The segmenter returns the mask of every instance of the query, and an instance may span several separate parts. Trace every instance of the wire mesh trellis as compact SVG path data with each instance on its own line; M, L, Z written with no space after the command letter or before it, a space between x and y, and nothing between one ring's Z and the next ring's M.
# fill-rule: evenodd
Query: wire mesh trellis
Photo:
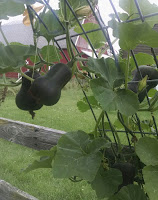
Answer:
M89 0L86 0L87 4L90 8L93 15L99 26L99 28L88 31L85 30L82 23L78 18L70 4L68 0L64 0L65 5L75 19L77 24L78 24L82 31L81 33L71 34L70 36L71 42L74 48L81 58L79 51L72 39L73 37L80 36L84 36L86 39L90 47L96 58L98 58L98 54L91 41L88 34L93 32L102 31L103 34L109 46L110 50L113 55L115 62L116 67L119 68L118 58L114 50L112 42L110 38L109 31L109 27L104 24L104 21L101 16L98 9L94 8ZM152 118L155 131L153 132L143 131L143 129L141 126L141 121L137 113L132 116L133 120L134 120L138 127L138 131L131 131L128 127L124 126L124 121L123 117L121 113L118 113L118 116L122 122L122 127L124 130L120 129L118 130L114 130L111 120L107 112L105 112L102 118L102 129L99 129L100 134L103 135L102 134L108 137L112 135L112 139L116 144L117 146L118 141L116 137L116 132L120 134L125 134L127 139L128 145L131 146L131 135L138 134L143 137L145 134L149 134L158 135L158 132L157 125L155 117L153 113L150 113ZM128 19L124 21L121 21L119 14L115 5L112 0L109 0L110 3L114 13L119 23L127 23L134 22L140 20L143 22L148 18L150 18L158 15L158 11L157 13L152 13L145 15L143 15L138 0L134 0L138 13L137 14L138 17L132 19ZM86 92L82 86L82 84L78 78L77 80L81 88L94 118L95 122L97 121L97 118L86 93ZM64 35L59 38L60 37L55 37L54 41L57 46L60 50L67 62L69 61L69 59L60 46L59 42L63 40L66 40L66 36ZM47 7L55 17L64 31L66 31L65 27L63 23L58 17L54 11L49 4L49 2L45 0L43 0ZM37 13L31 6L28 6L34 13L37 17L39 21L45 28L48 32L49 34L49 29L42 19ZM135 54L133 50L131 50L130 53L132 58L133 58L136 68L140 74L141 78L143 78L139 69L139 67ZM158 63L156 55L154 48L151 48L151 53L153 56L155 63L158 69ZM149 107L150 103L147 91L146 92L146 97ZM110 128L104 127L104 122L108 122ZM147 82L158 81L156 80L148 80ZM85 65L85 63L83 60L82 64Z

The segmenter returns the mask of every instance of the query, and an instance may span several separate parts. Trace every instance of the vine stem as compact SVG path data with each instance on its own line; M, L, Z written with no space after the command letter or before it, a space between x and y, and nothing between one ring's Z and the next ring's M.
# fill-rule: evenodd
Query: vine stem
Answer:
M77 61L82 61L80 62L84 61L88 61L88 59L87 58L77 57L74 59Z
M118 110L117 115L118 119L128 133L130 133L133 138L137 137L134 135L133 131L128 128L125 124L123 120L121 118L121 114Z
M34 80L34 79L28 76L24 73L23 74L21 67L20 70L22 72L20 72L22 76L31 81L32 83Z
M15 87L21 84L22 83L15 83L17 84L13 83L15 84L9 84L5 83L7 84L3 83L5 84L0 84L0 88L1 86L8 87Z
M66 25L65 29L66 27L66 39L67 47L70 58L70 59L74 59L75 57L74 56L73 49L72 49L70 36L69 29L69 22L67 17L66 2L65 0L64 2L64 20Z
M97 129L101 120L104 115L105 110L104 112L103 110L99 116L98 121L97 119L94 131L94 135L96 138L97 134Z
M130 52L128 51L127 64L125 72L125 88L127 91L128 87L128 81L129 67L129 62L130 56Z
M5 40L6 44L9 45L9 43L6 37L5 36L4 32L3 32L1 24L3 22L0 22L0 31L2 35L4 40Z

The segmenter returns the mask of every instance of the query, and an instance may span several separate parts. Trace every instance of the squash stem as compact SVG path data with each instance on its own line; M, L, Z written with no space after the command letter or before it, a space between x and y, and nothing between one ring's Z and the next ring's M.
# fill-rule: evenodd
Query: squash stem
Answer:
M28 76L24 73L23 74L22 69L20 69L21 71L21 75L32 82L34 81L34 79Z
M125 88L127 91L128 87L128 80L129 68L129 64L130 54L128 50L127 64L125 72Z

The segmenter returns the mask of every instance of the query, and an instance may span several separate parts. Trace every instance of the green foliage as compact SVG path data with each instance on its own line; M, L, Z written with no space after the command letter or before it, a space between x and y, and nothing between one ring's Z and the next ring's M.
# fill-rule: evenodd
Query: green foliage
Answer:
M110 200L147 200L147 198L144 192L140 187L141 186L135 185L129 185L124 187L117 193L117 194L109 199Z
M61 35L65 33L65 30L59 22L55 16L51 11L46 12L43 16L43 13L42 13L39 15L41 18L43 22L44 23L40 23L40 30L38 34L38 36L43 36L47 39L48 43L53 39L54 39L55 36ZM58 11L54 11L56 14L58 17Z
M154 165L152 166L158 165L158 143L157 139L148 137L142 137L144 138L140 138L136 145L136 152L139 157L144 164L147 165Z
M40 51L41 54L43 59L46 61L53 62L59 62L62 57L60 54L60 53L59 49L55 46L51 45L49 45L42 47L42 49Z
M144 167L143 171L143 175L145 183L145 189L147 193L149 196L150 200L155 200L157 198L158 192L157 183L158 185L158 165L154 166L148 166Z
M73 132L67 133L60 138L57 145L57 152L55 158L53 162L53 173L54 177L59 178L69 178L73 176L77 176L81 178L89 181L93 181L96 175L101 163L102 155L99 151L101 148L105 148L109 145L105 139L103 138L98 138L91 140L87 133L86 133L82 131L76 131L78 132Z
M90 85L93 92L95 98L100 104L103 110L107 111L111 111L120 110L121 113L126 115L128 116L133 114L138 111L139 105L139 104L137 96L132 92L131 91L119 88L121 85L123 81L123 77L122 73L117 70L114 60L111 58L103 59L105 58L97 59L89 58L88 62L87 63L87 70L91 72L95 72L96 75L100 77L101 78L94 79L90 81Z
M55 145L52 149L51 147L51 150L42 150L36 153L37 156L40 156L40 160L38 161L36 160L25 169L24 168L24 172L29 172L36 169L41 168L52 168L52 160L54 159L57 149Z
M148 77L147 75L139 82L138 87L138 93L139 93L145 89L147 85L147 81Z
M100 76L104 78L106 82L108 82L109 85L112 89L114 86L118 87L122 84L124 76L123 78L123 75L117 69L115 65L115 63L114 59L110 58L103 58L99 59L89 58L87 63L88 71L93 72L95 72L95 74ZM119 82L117 81L120 80L119 85L117 85L116 86L115 81ZM122 83L121 81L122 79Z
M129 116L133 114L138 110L139 106L138 97L132 92L131 91L120 88L119 88L123 82L123 74L117 70L116 66L115 65L115 61L111 58L103 59L105 58L97 59L89 58L87 64L87 69L85 68L87 71L95 73L99 78L94 79L90 81L90 85L93 92L95 98L99 103L104 111L113 111L118 110L123 114ZM82 102L77 103L83 106L81 107L85 106L83 102Z
M40 168L52 168L53 175L57 178L65 178L78 177L87 181L95 191L99 198L109 198L109 200L147 200L146 192L150 199L153 200L157 197L157 190L155 185L157 185L158 147L158 142L156 138L144 137L138 140L135 135L134 130L144 131L149 129L154 132L153 123L149 120L140 121L133 115L138 111L146 106L146 102L142 105L138 100L138 93L143 91L146 86L147 75L146 68L143 72L144 80L139 79L137 91L129 90L129 77L131 77L131 72L135 67L135 62L130 56L129 52L140 44L144 44L150 47L158 47L158 33L152 29L153 25L157 22L157 16L147 18L144 23L140 20L129 23L119 22L114 14L108 24L113 30L113 36L119 39L119 44L122 50L128 51L128 59L119 59L119 66L116 66L116 61L112 58L98 58L100 59L89 58L85 68L89 73L86 77L94 95L88 96L92 108L98 108L102 110L94 125L94 129L89 135L85 132L80 130L66 133L59 139L58 145L49 151L39 151L40 160L36 160L26 168L25 172ZM77 23L72 12L64 0L60 0L59 5L59 10L54 11L55 15L45 6L43 10L39 15L41 20L29 9L29 12L34 39L34 46L27 46L15 43L4 46L1 42L0 47L0 73L4 73L12 71L18 71L24 65L27 58L33 56L35 60L48 65L53 62L60 62L61 57L59 49L49 42L54 42L55 37L66 33L66 37L67 47L73 68L74 73L77 77L76 65L76 61L83 60L78 58L79 54L74 54L69 34L69 27L73 28L78 33L82 33L81 27ZM31 86L33 97L38 103L45 95L44 104L49 106L57 103L60 97L60 90L56 96L55 102L53 94L57 91L57 84L58 82L62 89L65 84L63 81L66 75L62 75L61 70L58 75L59 79L51 81L54 74L51 69L48 75L41 76L43 81L41 85L41 78L34 80ZM40 0L21 0L1 0L0 19L8 19L8 16L14 16L22 14L27 4L32 4L36 2L44 3ZM101 30L91 31L100 28L98 24L92 23L83 24L84 31L90 32L88 36L94 48L97 49L104 47L107 42ZM138 185L128 185L120 189L120 185L124 182L124 175L117 169L111 168L114 164L116 165L121 162L134 166L136 169L136 181ZM130 133L132 137L131 141L136 149L129 153L129 157L128 162L122 151L123 148L115 127L124 128L126 133ZM126 13L119 14L122 21L138 17L138 11L134 1L126 0L120 0L119 5ZM86 0L69 0L68 2L78 17L78 21L86 17L83 15L78 15L76 11L81 11L83 7L90 8ZM145 15L157 12L158 7L154 4L150 4L147 0L138 1L143 15ZM154 59L149 55L141 53L135 56L139 65L154 65ZM118 113L118 120L113 124L104 120L105 112L112 112ZM157 103L158 97L156 92L150 101L150 105L146 110L152 112L158 109ZM90 109L85 97L76 104L80 111L84 113ZM43 36L47 40L48 45L38 50L36 40L39 36ZM105 127L111 130L116 137L118 144L117 149L110 138L106 133ZM107 150L111 150L113 159L107 154ZM93 8L98 1L91 0ZM1 32L7 44L8 42L3 33L1 28ZM139 185L144 185L145 191L142 190ZM38 83L38 95L37 90L36 83ZM157 75L154 70L155 80ZM71 73L69 73L69 81L71 77ZM155 177L150 180L154 173ZM92 79L88 79L89 74ZM105 28L105 34L108 35ZM127 173L125 178L129 177ZM141 180L144 178L145 183ZM83 38L87 40L83 34ZM46 87L48 90L46 94ZM143 162L146 166L144 168Z
M14 16L22 14L25 8L23 4L19 4L19 3L13 0L2 0L0 4L1 4L0 9L0 19L9 19L8 16Z
M83 24L82 26L84 30L84 31L88 32L89 31L93 31L87 34L87 35L92 44L95 49L98 49L105 45L106 39L102 31L101 30L95 31L93 32L94 29L98 29L99 27L99 25L98 24L90 23L85 23L87 24ZM82 33L83 32L80 26L78 25L76 25L74 29L74 31L78 33ZM80 36L82 37L88 42L86 37L83 33L83 35ZM96 36L97 34L97 38Z
M130 0L125 0L127 1L121 0L119 2L119 6L125 11L128 13L129 14L127 14L130 19L135 19L133 18L139 17L137 8L136 7L135 2ZM158 6L155 4L154 3L152 4L147 0L141 0L140 2L139 0L139 5L142 13L143 15L147 15L152 13L157 12ZM146 20L151 27L157 23L158 16L153 16L155 17L147 18ZM141 21L135 22L133 23L138 23Z
M98 172L95 178L92 182L91 184L92 188L93 189L95 190L98 197L99 198L103 198L112 196L118 190L118 186L121 184L122 180L122 175L120 171L119 170L110 168L111 169L105 170L104 170L101 168Z
M4 73L14 71L18 71L20 67L24 66L25 64L25 59L29 57L30 56L35 55L36 53L35 47L31 45L30 46L18 45L19 44L4 46L1 42L0 47L0 69L1 73Z
M139 108L138 96L131 91L123 89L121 89L117 91L115 91L110 88L108 83L102 78L98 78L93 80L92 80L90 84L93 92L96 99L100 104L103 110L108 111L113 111L118 110L123 114L129 116L137 112Z
M108 24L113 30L113 36L117 38L119 38L119 44L121 49L124 50L131 50L135 48L138 44L142 44L147 45L151 47L157 47L158 45L157 39L156 38L158 37L158 33L152 29L151 28L147 22L139 23L141 24L125 23L120 23L118 22L114 19L112 19Z
M138 66L143 65L155 65L155 62L153 56L145 53L139 53L135 55L135 57L137 61ZM134 70L132 69L136 68L135 63L133 57L131 57L130 60L131 69Z
M34 161L37 157L38 152L33 149L25 147L25 146L13 143L0 138L1 153L0 154L1 165L0 169L1 179L6 181L21 190L24 191L40 200L72 200L76 199L81 200L85 199L86 200L98 200L98 199L95 193L91 188L89 184L84 181L76 183L77 184L72 183L69 179L54 179L51 173L51 169L40 169L34 170L28 173L25 173L20 170L25 167L30 163ZM50 115L48 111L46 112ZM28 117L25 118L29 119Z
M136 152L142 162L146 165L143 169L143 176L145 183L145 190L149 196L150 200L154 200L157 198L158 192L156 185L157 185L158 181L158 140L154 138L146 137L140 138L136 145Z
M77 106L78 108L81 112L85 112L89 110L90 108L89 104L88 103L86 98L84 96L84 98L77 102ZM98 101L93 97L95 96L89 96L87 97L90 104L93 109L95 108L97 108L95 109L100 108L100 104L99 106Z
M67 19L69 22L71 26L75 26L74 25L76 22L76 20L73 14L67 5L64 2L64 0L60 0L60 5L59 3L60 11L59 9L60 15L60 20L65 23L64 19L65 17L65 9L66 11L67 17ZM71 6L74 12L76 12L78 9L84 7L82 6L87 6L89 5L86 0L77 0L79 1L73 0L68 0L69 5ZM90 0L90 1L93 5L97 3L97 1L95 0ZM65 4L66 5L66 9L65 8Z

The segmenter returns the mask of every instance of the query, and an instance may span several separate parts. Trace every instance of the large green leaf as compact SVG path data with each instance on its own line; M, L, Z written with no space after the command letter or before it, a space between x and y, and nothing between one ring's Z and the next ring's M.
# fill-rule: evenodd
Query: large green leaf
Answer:
M144 138L140 138L138 142L136 144L136 152L141 161L146 165L158 165L158 140L154 138L146 137L142 137Z
M125 11L129 14L128 15L130 18L131 19L138 17L139 17L138 10L136 6L135 1L128 0L124 1L126 0L120 0L119 2L119 6ZM142 13L143 15L147 15L152 13L156 13L158 9L158 6L155 4L154 3L152 4L147 0L138 0L139 5ZM158 20L158 16L151 16L153 17L146 18L145 21L149 23L151 27L156 24ZM133 23L138 23L141 21L136 21Z
M93 23L85 23L87 24L82 24L82 26L86 32L88 31L92 31L91 33L87 33L87 35L91 42L94 48L97 49L103 46L105 46L105 44L106 40L102 31L101 30L95 31L92 30L97 29L101 27L97 24ZM78 33L82 33L83 32L80 26L79 25L76 25L75 29L74 27L74 31ZM84 34L80 36L83 37L88 43L88 41L85 35Z
M120 171L119 170L110 168L111 169L107 170L100 169L97 174L95 178L91 184L92 187L96 192L98 198L104 198L112 196L118 190L118 186L122 183L122 175Z
M11 71L15 71L19 70L20 67L24 66L26 58L27 58L32 55L35 55L36 53L35 47L31 45L30 46L18 45L11 45L5 46L2 44L0 44L0 73L5 73Z
M140 187L141 186L135 185L127 185L129 186L124 186L116 195L111 197L111 198L108 199L110 200L147 200L147 198L144 192Z
M122 74L119 73L116 67L114 59L110 58L105 58L107 59L103 58L99 59L89 58L87 64L89 70L102 77L106 80L111 88L115 87L114 86L115 81L118 80L123 80L123 78ZM120 84L122 83L121 81ZM117 86L119 86L118 84Z
M0 19L8 19L8 16L14 16L19 15L23 13L25 9L24 5L13 0L4 0L6 1L1 1L0 4Z
M96 99L100 104L103 110L107 111L113 111L118 110L123 114L127 116L129 116L135 113L136 113L139 108L139 103L138 98L136 94L129 90L122 89L116 90L111 89L111 88L107 82L102 78L97 78L90 81L91 88Z
M158 186L157 188L158 182L158 166L146 166L145 168L144 166L143 172L143 176L145 183L145 190L149 196L150 200L156 200L158 196Z
M41 22L40 25L40 31L39 36L44 36L47 40L48 42L56 36L64 34L65 32L64 28L62 26L57 19L53 13L50 10L43 15L42 13L39 15L44 23L45 24L44 26ZM54 11L56 14L58 17L58 11ZM46 24L46 28L45 26Z
M46 45L48 46L44 46L41 50L42 51L40 51L43 58L45 60L49 62L56 62L61 61L59 60L63 58L62 57L59 50L56 46L50 45Z
M119 5L123 10L127 12L129 16L135 13L138 13L138 11L134 1L128 0L124 1L126 0L119 0Z
M102 155L100 151L99 150L104 147L108 146L108 144L104 138L98 138L91 140L87 133L86 133L82 131L79 131L75 132L71 132L63 135L59 140L57 146L57 153L55 159L53 163L53 173L54 177L59 178L69 178L73 176L77 176L83 179L85 179L89 181L93 181L96 175L101 163Z
M119 38L119 44L121 49L126 50L130 50L136 48L137 45L139 44L143 44L147 45L151 47L158 47L158 42L157 37L158 39L158 33L151 28L146 22L138 24L128 23L120 23L118 22L114 19L112 19L108 24L113 30L113 36Z
M137 61L138 66L143 65L151 65L155 64L155 62L153 56L145 53L139 53L135 55L135 57ZM132 56L130 60L131 68L132 69L136 68L136 66L133 58Z

